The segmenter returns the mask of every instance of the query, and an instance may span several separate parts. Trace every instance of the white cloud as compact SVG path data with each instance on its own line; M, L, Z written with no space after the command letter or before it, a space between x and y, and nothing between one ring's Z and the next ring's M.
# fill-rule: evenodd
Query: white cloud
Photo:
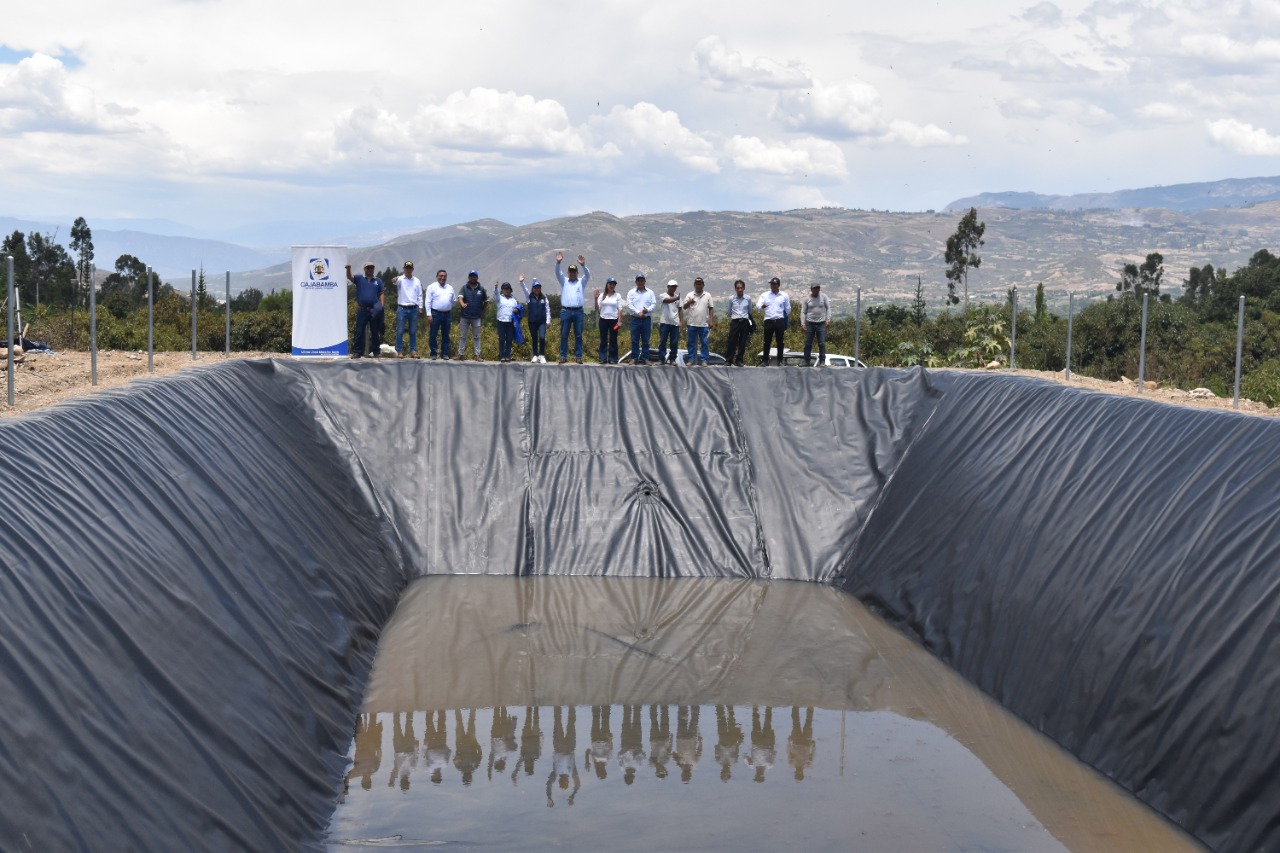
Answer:
M841 137L872 136L879 135L883 130L880 96L875 87L857 79L827 86L816 84L806 90L780 93L776 110L786 125L793 129Z
M339 157L410 162L423 169L446 168L453 165L495 165L507 161L583 154L587 150L580 131L571 126L564 106L553 100L479 87L452 93L437 103L425 103L412 113L402 116L380 107L359 107L345 111L337 120L334 134Z
M713 35L700 40L694 49L694 59L702 75L716 84L730 88L753 87L776 89L789 89L803 87L810 84L812 79L808 71L799 63L791 62L784 63L764 57L758 57L746 64L738 52L729 50L718 36Z
M591 119L588 123L592 138L601 146L610 145L622 152L635 152L648 156L672 160L697 171L713 173L719 170L714 147L709 141L685 127L675 111L663 110L651 103L641 102L632 107L615 106L606 117Z
M1042 27L1057 26L1061 21L1063 16L1060 8L1051 2L1041 2L1027 9L1020 15L1021 19L1031 24Z
M1166 102L1158 101L1144 105L1137 110L1137 115L1141 118L1149 121L1165 123L1184 123L1192 120L1194 116L1186 108Z
M1260 156L1280 156L1280 138L1269 133L1263 128L1255 128L1250 124L1233 119L1223 119L1207 123L1207 130L1213 141L1230 150L1240 154Z
M966 136L953 134L933 124L921 125L901 120L894 120L889 123L888 131L883 137L883 141L903 144L913 148L964 145L969 144Z
M1239 40L1222 33L1199 33L1185 36L1178 41L1183 53L1195 57L1228 64L1243 64L1261 61L1268 62L1280 60L1280 40L1267 38L1250 41Z
M851 80L829 86L818 84L806 91L786 92L779 95L776 113L790 129L841 139L860 138L881 142L904 144L911 147L926 147L965 144L968 139L950 133L935 124L920 125L903 119L888 120L883 116L879 92L872 86L859 80Z
M843 152L837 145L829 141L815 138L809 138L788 142L766 142L756 137L735 136L725 144L725 152L735 167L742 170L795 177L812 177L843 178L849 176Z
M61 61L45 54L37 53L20 61L16 65L0 71L0 133L23 133L46 132L79 133L117 132L131 129L127 116L131 111L112 104L99 105L92 90L76 83Z
M1084 76L1092 76L1095 72L1094 68L1079 62L1067 62L1055 51L1037 39L1023 39L1008 47L999 59L987 58L986 54L964 57L955 63L956 68L967 71L985 71L994 73L1008 81L1032 80L1037 81L1068 81ZM1093 57L1088 60L1094 66L1104 66L1110 63L1097 57Z

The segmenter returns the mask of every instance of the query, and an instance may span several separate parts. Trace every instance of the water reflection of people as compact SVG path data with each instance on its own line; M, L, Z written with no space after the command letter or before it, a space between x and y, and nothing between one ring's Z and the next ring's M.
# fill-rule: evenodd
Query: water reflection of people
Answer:
M446 717L444 710L433 712L429 710L425 714L424 747L425 769L429 772L431 781L435 784L440 784L444 770L450 763L451 753L447 741Z
M736 721L733 706L716 705L717 733L718 737L714 756L721 767L720 778L727 783L731 777L731 769L738 759L740 746L744 739L742 729Z
M393 786L398 775L401 791L408 791L410 786L410 776L411 768L416 767L419 742L415 736L413 726L413 712L403 714L405 724L401 725L401 714L393 712L393 765L388 787Z
M668 774L667 763L671 757L673 749L673 740L670 725L669 707L665 704L660 706L660 712L658 705L650 705L649 711L650 719L650 764L654 767L656 778L665 779Z
M344 781L344 793L348 792L350 779L356 776L361 776L361 786L366 790L372 790L372 776L379 768L382 755L382 743L383 725L374 714L361 713L358 717L354 734L354 750L353 765Z
M791 711L792 729L788 741L788 760L794 769L794 777L797 782L803 780L805 769L812 765L816 750L813 734L813 706L807 707L803 724L801 722L799 706L793 706Z
M592 706L592 718L591 743L586 752L584 764L589 767L594 765L597 777L601 780L605 780L607 776L607 766L612 757L614 743L610 723L611 705Z
M681 769L681 781L686 784L691 780L693 768L700 760L702 752L702 741L699 729L699 706L695 705L690 706L682 705L678 707L678 715L674 757L677 764Z
M509 714L506 707L495 707L491 729L491 743L490 756L487 771L487 778L491 780L495 769L500 773L504 773L508 758L517 754L517 744L516 733L517 721L515 717Z
M553 767L548 779L546 789L548 808L553 806L552 784L558 780L560 790L568 790L572 779L573 788L566 800L567 806L572 806L575 797L581 785L576 765L576 707L570 706L567 710L567 726L564 725L561 705L554 708L553 753Z
M542 753L539 708L535 706L527 706L525 710L525 720L521 731L520 750L520 759L512 773L512 784L516 784L520 768L523 767L527 776L533 775L535 765Z
M455 746L454 765L461 773L463 785L468 786L472 785L474 771L479 767L483 759L483 751L476 734L476 709L469 709L465 728L461 710L455 708Z
M776 757L775 736L772 726L772 707L766 707L762 725L759 706L753 706L752 715L751 748L747 763L755 769L754 781L761 783L765 781L766 770L771 767Z
M645 757L643 747L643 734L640 705L625 705L623 709L623 718L621 728L618 757L619 765L623 770L624 780L627 785L633 784L638 769L643 766Z

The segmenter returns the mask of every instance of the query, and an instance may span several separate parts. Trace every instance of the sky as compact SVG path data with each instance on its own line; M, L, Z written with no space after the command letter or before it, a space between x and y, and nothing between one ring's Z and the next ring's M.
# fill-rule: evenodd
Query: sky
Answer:
M978 192L1021 191L1064 194L1280 174L1280 0L1120 2L845 3L822 2L500 2L185 0L50 0L8 17L0 34L0 216L62 220L73 218L266 245L390 228L427 227L490 217L517 225L598 210L624 215L694 210L780 210L819 206L922 212Z

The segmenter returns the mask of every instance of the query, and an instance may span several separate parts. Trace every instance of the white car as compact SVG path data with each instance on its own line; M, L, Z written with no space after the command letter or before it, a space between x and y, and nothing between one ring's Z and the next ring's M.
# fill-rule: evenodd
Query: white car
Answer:
M825 366L847 368L845 367L864 368L868 366L852 356L842 354L828 353L826 357ZM783 365L788 366L805 366L805 357L803 351L784 349L783 354ZM812 352L809 360L812 365L818 365L820 357L817 352ZM770 357L776 357L776 350L771 350Z

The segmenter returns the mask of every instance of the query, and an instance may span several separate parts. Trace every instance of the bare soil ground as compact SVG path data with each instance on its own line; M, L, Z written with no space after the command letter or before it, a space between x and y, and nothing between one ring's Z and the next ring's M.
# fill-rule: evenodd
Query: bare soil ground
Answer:
M26 356L23 363L16 365L14 381L15 406L7 406L8 380L4 361L0 359L0 417L19 416L73 398L93 393L101 389L118 387L148 375L146 352L100 351L98 359L98 385L92 385L90 355L86 352L69 351L52 354L33 353ZM224 353L201 352L194 362L189 352L155 352L153 376L167 375L182 370L198 370L225 362ZM1231 399L1212 396L1209 392L1190 392L1174 388L1145 388L1145 399L1181 405L1228 410L1233 408ZM1068 383L1060 373L1018 370L1013 374L1038 378L1102 392L1131 396L1140 395L1136 383L1099 380L1074 374ZM1240 412L1264 416L1279 416L1280 411L1252 401L1241 399ZM232 353L231 358L288 357L258 352Z
M19 416L70 399L94 393L102 389L119 387L148 376L148 358L146 352L101 351L98 355L98 384L92 384L91 358L88 352L60 351L53 355L35 352L26 355L23 362L15 365L14 388L14 407L8 407L7 360L0 359L0 417ZM227 361L223 353L201 352L193 363L191 352L154 352L154 376L171 374L181 370L198 370ZM231 358L260 358L269 354L255 352L232 353Z

